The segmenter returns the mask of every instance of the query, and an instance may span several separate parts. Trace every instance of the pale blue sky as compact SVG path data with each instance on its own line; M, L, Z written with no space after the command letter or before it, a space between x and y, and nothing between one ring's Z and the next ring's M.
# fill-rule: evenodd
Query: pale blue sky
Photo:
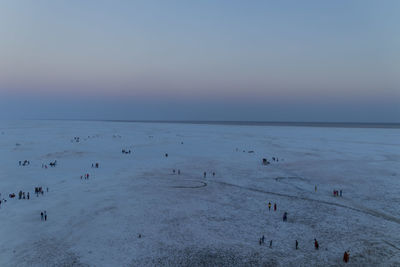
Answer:
M0 1L0 118L160 119L245 120L400 122L400 1L173 1L10 1Z

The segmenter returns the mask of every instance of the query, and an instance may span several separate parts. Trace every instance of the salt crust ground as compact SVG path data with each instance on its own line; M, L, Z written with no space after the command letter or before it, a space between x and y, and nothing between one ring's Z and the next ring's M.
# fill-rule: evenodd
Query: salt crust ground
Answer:
M351 254L349 266L400 266L400 129L361 129L298 127L224 126L173 124L37 121L21 121L0 123L0 192L4 198L11 192L31 191L32 200L10 200L0 208L0 266L167 266L171 265L192 266L341 266L343 252L349 249ZM32 192L35 186L49 187L50 192L38 198ZM273 247L259 246L258 239L263 233L267 240L273 239ZM280 161L267 166L261 166L261 158L279 157ZM59 163L56 168L42 169L40 165L55 160ZM47 210L50 219L45 223L40 220L40 210ZM266 204L270 201L278 205L278 212L269 212ZM339 198L332 197L334 188L343 190L344 196ZM18 160L31 160L29 167L18 167ZM320 251L314 251L313 238L319 239ZM90 181L80 180L80 174L91 173ZM123 148L134 151L130 156L120 153ZM288 212L288 222L284 223L281 218L284 211ZM182 175L172 175L172 169L181 169ZM100 162L100 169L91 169L93 162ZM71 142L74 136L81 136L80 143ZM299 242L299 250L293 249L296 238ZM205 170L208 178L202 178ZM209 175L215 170L216 177Z

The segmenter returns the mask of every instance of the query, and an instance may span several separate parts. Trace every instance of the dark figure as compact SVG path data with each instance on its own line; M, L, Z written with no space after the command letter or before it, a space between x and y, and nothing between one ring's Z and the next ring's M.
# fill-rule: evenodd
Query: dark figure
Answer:
M41 220L43 220L43 216L44 216L43 212L41 212Z
M346 264L349 260L349 252L347 251L344 252L343 260Z
M20 200L22 197L22 191L19 191L19 195L18 193L19 197Z
M47 215L46 211L44 211L44 216L46 222L47 220Z
M270 244L269 247L272 248L272 240L270 240Z
M139 233L138 238L141 238L143 236L140 234Z
M342 197L342 190L340 190L340 197Z
M21 166L21 161L19 161L19 166Z
M278 210L277 209L277 206L275 202L274 204L274 211Z
M46 189L47 193L49 190L48 186Z
M173 174L175 174L175 169L173 169Z
M261 245L262 244L261 237L259 240L259 245Z
M287 212L284 212L283 219L284 222L288 221L287 220Z
M93 162L91 166L93 169L94 165Z
M28 201L30 198L30 193L28 191L27 196Z
M178 175L180 175L181 171L180 173L180 169L178 169Z
M271 202L269 202L268 204L269 212L271 208Z
M203 173L204 177L205 179L206 177L206 172Z
M215 176L215 172L212 173L213 177Z
M168 153L167 154L166 152L165 157L168 157Z
M298 243L297 239L295 243L296 249L297 251L298 248Z
M265 158L263 158L262 161L263 165L268 165L269 163L267 159Z
M25 192L23 192L23 199L26 199Z
M99 168L99 163L97 163L95 164L96 168Z
M265 239L264 234L261 239L262 243L266 242L265 241Z
M320 249L319 248L319 244L317 240L315 238L314 240L314 245L316 250Z

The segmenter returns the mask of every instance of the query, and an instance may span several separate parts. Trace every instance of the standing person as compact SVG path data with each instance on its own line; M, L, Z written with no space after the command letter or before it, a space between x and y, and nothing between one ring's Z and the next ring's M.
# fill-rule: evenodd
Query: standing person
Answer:
M271 202L269 202L268 204L269 212L271 209Z
M44 211L44 218L46 222L47 220L47 213L48 212Z
M295 243L296 249L297 251L298 248L298 243L297 239Z
M317 240L315 238L314 240L314 245L316 250L320 249L319 248L319 244Z
M317 192L317 186L315 184L315 192Z
M30 198L30 193L28 191L27 196L28 201Z
M347 251L344 252L343 260L346 264L349 260L349 252Z
M180 175L181 171L180 173L180 169L178 169L178 175Z
M340 190L340 197L342 197L342 190Z
M272 248L272 240L270 240L270 244L269 247Z
M203 173L204 177L205 179L206 177L206 172Z
M44 216L43 218L44 215L42 211L41 213L41 220L43 221Z
M264 234L261 239L261 242L264 243L265 239Z
M274 204L274 211L278 210L277 209L277 206L275 202Z

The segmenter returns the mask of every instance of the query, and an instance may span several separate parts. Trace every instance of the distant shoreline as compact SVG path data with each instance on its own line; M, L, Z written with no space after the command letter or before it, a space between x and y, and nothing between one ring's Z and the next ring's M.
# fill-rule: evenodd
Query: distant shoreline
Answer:
M100 120L70 119L60 119L60 121L93 121L116 122L139 123L167 123L186 124L209 125L221 125L244 126L284 126L307 127L320 127L343 128L377 128L396 129L400 129L400 123L371 123L349 122L283 122L275 121L277 122L267 121L213 121L179 120ZM59 120L57 119L50 119L53 120Z

